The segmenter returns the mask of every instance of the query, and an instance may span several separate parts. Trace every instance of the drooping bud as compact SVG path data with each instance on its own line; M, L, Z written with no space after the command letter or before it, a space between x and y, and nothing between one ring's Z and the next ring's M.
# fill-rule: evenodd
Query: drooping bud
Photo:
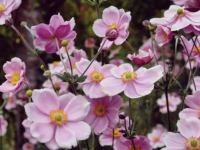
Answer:
M41 65L40 68L42 70L46 69L45 68L44 65Z
M63 47L67 47L68 45L68 41L67 40L63 40L61 43L61 44Z
M125 119L127 117L127 113L125 111L121 111L118 115L120 119Z
M26 92L26 96L31 97L32 95L32 90L27 90Z
M21 23L22 28L23 27L27 26L27 22L23 21Z
M51 77L51 73L50 70L48 70L44 72L43 76L47 77L45 78L50 78Z
M177 11L177 15L178 13L179 15L183 13L183 9L181 8L180 7Z
M7 18L5 22L6 25L8 26L12 26L14 22L12 18Z
M109 28L106 32L106 37L109 41L113 41L118 38L119 34L118 30L115 28Z

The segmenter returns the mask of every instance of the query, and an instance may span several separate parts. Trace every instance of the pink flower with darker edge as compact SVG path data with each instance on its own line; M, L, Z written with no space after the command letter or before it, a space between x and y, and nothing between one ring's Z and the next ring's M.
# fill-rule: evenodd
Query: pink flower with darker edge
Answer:
M135 64L139 66L142 66L150 63L154 57L154 56L153 52L149 49L148 51L144 51L140 49L139 52L139 53L137 56L136 53L132 54L133 55L129 54L128 54L127 58L128 58Z
M177 124L178 129L179 133L175 133L169 132L165 135L164 140L164 144L165 142L166 147L161 149L162 150L199 150L200 146L200 120L196 118L191 118L187 119L180 119Z
M147 138L144 136L135 136L135 138L133 139L136 150L152 150L152 148L149 142L148 138ZM116 145L117 150L134 150L134 148L132 144L131 140L125 139L124 137L124 140L117 142Z
M104 49L109 49L112 45L114 43L117 45L121 45L127 38L129 34L128 27L129 29L129 24L131 20L131 16L129 11L125 13L124 9L120 9L120 10L113 6L111 6L103 10L102 19L98 19L94 22L93 29L93 30L97 36L101 37L105 37L107 36L106 34L113 32L115 33L116 31L115 38L112 40L107 40L104 45Z
M119 66L122 64L124 64L124 60L120 59L112 59L112 61L111 59L109 63L114 65Z
M61 61L54 61L53 63L49 64L48 65L49 69L51 72L52 73L61 73L64 69L64 67Z
M9 18L11 18L11 12L15 10L20 6L21 2L21 0L8 0L10 1L6 0L1 0L0 3L0 25L6 24L5 23L5 21Z
M53 15L50 20L50 24L49 25L45 24L41 24L31 27L31 30L32 34L37 38L34 40L34 44L36 47L37 48L42 51L46 51L48 53L55 53L58 51L56 43L56 39L58 42L59 48L61 48L61 42L64 40L71 41L75 39L76 35L76 33L73 29L75 25L75 22L73 17L70 21L64 21L63 17L59 14L57 15Z
M170 28L160 25L158 25L156 31L155 40L158 44L161 48L162 47L165 46L169 44L173 37L173 33L172 33Z
M77 146L77 140L84 140L90 137L91 130L90 126L86 123L82 121L87 115L89 111L90 107L90 103L82 96L76 96L70 93L57 97L56 93L51 89L43 89L39 90L33 90L32 98L33 102L25 105L25 110L27 115L33 122L30 126L30 130L33 137L37 138L38 141L45 144L49 149L54 149L65 148L70 149ZM80 131L81 128L81 133Z
M102 87L102 91L106 94L110 96L113 96L118 94L124 91L124 93L127 97L132 98L137 98L150 94L151 92L154 88L154 83L160 79L163 75L163 67L160 65L155 66L149 69L143 68L145 67L140 67L138 70L134 71L133 67L129 64L125 63L127 64L123 64L118 67L116 66L112 68L110 72L111 72L112 76L104 79L100 83Z
M94 133L98 135L104 131L109 127L111 128L115 128L117 124L118 120L118 115L120 107L121 109L123 99L118 95L111 97L108 96L100 98L94 99L89 99L91 98L87 97L88 100L91 104L90 110L86 118L85 117L85 122L87 122L91 127L94 131Z
M23 88L25 87L25 83L24 85L23 81L26 81L25 72L26 74L26 68L25 63L21 61L22 60L16 57L12 59L11 62L7 62L3 65L3 69L6 74L5 77L7 79L0 87L0 91L3 92L9 92L10 94L9 96L11 97Z
M175 96L172 94L168 94L169 106L169 111L171 112L175 112L177 108L177 107L181 102L181 100L179 96ZM167 105L166 98L165 94L162 94L161 99L160 97L157 101L157 105L158 104L160 108L160 111L162 114L166 114L167 112Z
M155 149L161 147L165 146L164 145L163 137L164 137L167 132L167 131L161 124L157 124L156 127L153 128L151 133L147 134L147 136L150 142L151 146Z
M112 76L111 72L109 71L115 66L111 64L107 64L103 66L101 66L101 64L96 61L94 61L87 71L86 70L85 76L87 76L86 80L82 83L80 83L85 94L91 98L98 98L106 96L102 91L102 86L101 88L100 82ZM83 73L84 72L91 62L88 60L83 58L78 62L77 61L76 66L79 73L79 75Z
M190 11L195 12L200 10L200 0L186 0L184 5L185 9Z
M95 46L95 42L96 42L94 38L89 38L85 40L85 47L88 48L94 48Z
M74 52L75 48L74 44L75 46L75 42L74 41L70 41L67 46L67 50L70 56L73 52ZM60 51L63 57L67 57L66 48L65 47L61 47ZM57 52L57 55L59 55L59 52Z
M37 144L38 142L38 140L34 137L32 136L30 132L30 128L25 128L25 130L24 134L23 134L26 139L28 139L31 144Z
M5 119L4 121L4 118L1 114L0 116L0 136L4 136L6 134L7 130L8 123Z
M22 150L35 150L34 145L29 143L25 143L24 145L23 143Z
M196 91L200 91L200 76L195 76L194 79L194 83L192 82L190 86L190 90L191 88L193 95L195 92ZM195 82L195 87L194 85ZM195 88L196 85L196 90Z
M189 118L194 117L200 119L200 96L199 98L200 94L200 91L196 91L193 95L188 95L185 100L185 102L184 100L185 104L190 108L186 108L182 110L179 114L179 117L184 119L185 118Z
M10 110L14 108L16 108L17 104L17 101L16 96L14 96L10 97L9 94L10 93L3 93L2 98L5 100L7 100L7 102L5 106L5 109Z

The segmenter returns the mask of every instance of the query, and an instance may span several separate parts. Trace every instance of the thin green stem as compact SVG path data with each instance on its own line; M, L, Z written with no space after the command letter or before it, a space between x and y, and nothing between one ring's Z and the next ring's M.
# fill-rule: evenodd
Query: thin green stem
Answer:
M135 52L135 51L128 41L125 41L125 42L132 51Z
M73 68L72 64L71 59L67 50L67 47L65 47L65 48L67 55L70 65L71 73L72 81L73 83Z
M139 112L141 101L140 99L139 101L136 114L134 120L132 128L132 135L134 132L136 123Z
M154 54L155 59L158 66L158 61L154 48L154 36L152 31L150 32L151 36L151 40L152 50Z

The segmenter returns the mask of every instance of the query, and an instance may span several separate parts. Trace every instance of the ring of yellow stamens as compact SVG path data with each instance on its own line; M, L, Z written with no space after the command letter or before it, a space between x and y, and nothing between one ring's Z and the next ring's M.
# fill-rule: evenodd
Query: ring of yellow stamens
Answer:
M104 104L97 104L94 109L95 116L96 115L100 117L105 115L104 114L106 113L106 108Z
M72 67L74 68L72 69L77 69L76 62L75 62Z
M199 53L200 53L200 46L196 47L196 45L193 50L194 52Z
M111 26L110 24L108 28L111 29L118 28L118 24L116 23L112 23Z
M158 136L154 136L153 138L154 142L155 142L159 141L159 137Z
M121 75L122 81L126 81L124 82L130 81L137 78L137 74L134 72L126 72Z
M97 71L92 71L94 72L90 73L90 76L93 81L100 81L104 79L104 78L103 74Z
M18 72L14 72L12 76L11 77L11 83L12 85L16 85L20 79L20 73Z
M122 133L118 131L120 131L120 129L119 128L115 128L114 131L114 136L113 133L113 129L111 132L111 136L115 138L117 138L121 137Z
M67 116L64 111L65 110L59 109L55 110L52 110L50 113L50 117L53 123L60 125L65 124L63 123L67 122Z
M27 150L32 150L32 147L29 145L26 146Z
M185 143L184 143L187 149L190 150L200 150L200 138L196 138L192 136L191 138L187 139Z
M5 3L4 5L3 3L0 7L0 12L2 12L6 7Z
M52 63L53 67L56 67L59 63L59 61L55 61Z
M129 150L134 150L134 148L132 144L129 148ZM136 144L135 146L135 150L140 150L140 149Z
M8 100L9 103L12 103L13 102L13 98L11 97L9 97Z

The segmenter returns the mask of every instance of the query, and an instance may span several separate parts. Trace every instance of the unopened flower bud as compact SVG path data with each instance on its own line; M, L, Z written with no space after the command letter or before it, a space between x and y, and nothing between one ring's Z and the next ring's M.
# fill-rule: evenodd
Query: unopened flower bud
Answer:
M127 117L127 113L125 111L121 111L118 116L119 116L120 119L125 119Z
M50 78L51 77L51 73L50 70L48 70L44 72L43 76L47 77L45 78Z
M142 25L146 27L150 25L150 24L149 20L145 20L141 23L144 24Z
M23 27L27 26L27 22L23 21L21 23L22 28Z
M32 90L27 90L26 92L26 96L31 97L32 95Z
M41 65L40 68L42 70L46 69L45 68L44 65Z
M5 22L6 25L8 26L12 26L14 22L12 18L7 18Z
M111 28L107 30L106 33L106 37L109 41L113 41L118 38L119 33L117 29L115 28L111 29L113 28Z
M180 7L177 11L177 15L178 13L179 15L183 13L183 9L181 8Z
M67 47L68 45L68 41L67 40L63 40L61 43L61 44L63 47Z
M157 26L153 25L149 25L149 31L153 31L157 29Z

